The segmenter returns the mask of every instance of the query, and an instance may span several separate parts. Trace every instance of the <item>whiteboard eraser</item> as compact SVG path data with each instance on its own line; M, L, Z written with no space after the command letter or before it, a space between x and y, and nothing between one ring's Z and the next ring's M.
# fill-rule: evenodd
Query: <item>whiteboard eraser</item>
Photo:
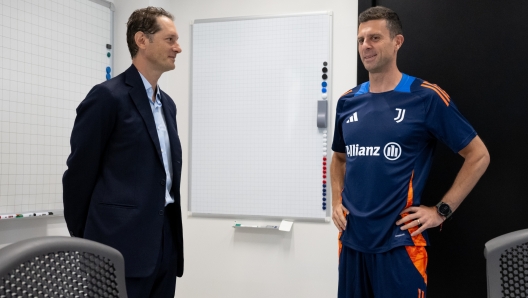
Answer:
M280 231L287 231L287 232L291 231L292 225L293 225L293 221L291 221L283 220L280 225L279 228Z

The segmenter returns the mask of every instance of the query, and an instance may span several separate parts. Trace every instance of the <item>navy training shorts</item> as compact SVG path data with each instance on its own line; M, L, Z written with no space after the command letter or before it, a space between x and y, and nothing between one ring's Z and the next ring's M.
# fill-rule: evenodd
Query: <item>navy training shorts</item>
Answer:
M397 247L385 253L364 253L354 250L343 245L340 253L339 262L339 275L338 298L426 298L426 293L427 275L426 270L428 257L424 246L405 246Z

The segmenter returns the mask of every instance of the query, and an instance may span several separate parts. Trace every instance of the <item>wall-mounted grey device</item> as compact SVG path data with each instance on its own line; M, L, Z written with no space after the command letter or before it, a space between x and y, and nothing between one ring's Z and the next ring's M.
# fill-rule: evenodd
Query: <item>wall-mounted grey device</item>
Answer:
M326 128L327 126L328 105L328 100L318 100L317 115L317 127L320 128Z

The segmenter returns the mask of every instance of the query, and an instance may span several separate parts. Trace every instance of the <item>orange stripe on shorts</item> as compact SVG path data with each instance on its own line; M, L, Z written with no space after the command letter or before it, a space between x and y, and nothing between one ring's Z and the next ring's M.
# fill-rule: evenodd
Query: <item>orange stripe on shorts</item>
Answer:
M428 260L428 256L425 247L421 246L405 246L405 247L410 258L416 268L422 276L424 279L425 284L427 284L427 275L426 271Z

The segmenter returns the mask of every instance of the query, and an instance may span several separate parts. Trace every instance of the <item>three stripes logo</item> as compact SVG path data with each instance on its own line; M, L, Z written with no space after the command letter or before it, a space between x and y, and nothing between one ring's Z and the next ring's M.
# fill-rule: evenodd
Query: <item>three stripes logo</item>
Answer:
M357 111L355 112L347 119L346 123L348 123L357 122L358 120Z
M402 150L399 144L394 142L390 142L386 144L383 150L384 156L389 160L393 161L398 159L401 155Z
M441 99L443 100L447 107L450 103L450 98L448 94L436 84L432 84L426 81L424 81L421 85L421 86L432 90L436 92Z
M395 123L399 123L403 121L405 114L405 109L396 108L396 110L398 113L397 117L393 119L397 122Z
M425 298L425 291L424 291L420 289L418 289L418 298Z

